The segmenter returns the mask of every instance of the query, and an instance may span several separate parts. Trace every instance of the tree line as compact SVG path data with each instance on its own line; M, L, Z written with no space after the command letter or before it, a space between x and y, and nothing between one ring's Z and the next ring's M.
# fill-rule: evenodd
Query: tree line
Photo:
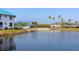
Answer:
M77 21L73 22L75 23L71 22L72 20L73 19L68 19L68 22L65 22L64 18L60 15L57 16L59 17L49 16L48 15L48 19L52 20L56 20L56 19L60 20L59 26L60 24L61 28L64 28L64 25L68 25L69 26L73 24L75 25L79 25L79 22Z

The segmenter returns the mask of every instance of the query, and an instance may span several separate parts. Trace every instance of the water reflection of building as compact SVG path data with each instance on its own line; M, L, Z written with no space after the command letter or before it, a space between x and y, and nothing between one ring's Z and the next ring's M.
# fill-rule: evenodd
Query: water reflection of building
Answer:
M12 36L8 37L7 36L5 37L0 37L0 51L4 51L11 50L15 50L15 45L13 39L13 37Z

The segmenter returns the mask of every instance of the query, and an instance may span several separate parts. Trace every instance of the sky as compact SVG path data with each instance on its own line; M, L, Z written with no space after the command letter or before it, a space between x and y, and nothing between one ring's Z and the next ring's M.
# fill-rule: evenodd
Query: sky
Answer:
M72 19L73 22L78 21L79 21L79 8L4 8L4 10L6 10L16 15L15 21L16 19L17 22L21 21L25 22L30 21L37 21L39 23L45 23L45 24L49 23L50 24L51 23L58 22L61 20L58 20L57 16L58 18L58 15L62 15L60 16L63 17L65 21L68 21L68 19ZM53 20L48 19L48 16L56 17L56 18L57 19Z

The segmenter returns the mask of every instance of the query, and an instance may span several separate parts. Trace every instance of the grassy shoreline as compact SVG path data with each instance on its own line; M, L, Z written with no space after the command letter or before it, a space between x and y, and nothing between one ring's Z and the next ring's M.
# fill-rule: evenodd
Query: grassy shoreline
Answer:
M52 29L50 30L55 30L65 32L79 32L79 28L59 28L57 29Z
M17 30L11 29L13 30L0 30L0 36L6 36L13 35L17 35L25 33L32 32L35 30L31 29L23 29Z
M0 36L6 36L13 35L17 35L30 32L39 31L52 30L60 31L65 32L79 32L79 28L60 28L56 29L46 28L28 28L30 29L26 29L14 30L15 29L11 30L0 30Z

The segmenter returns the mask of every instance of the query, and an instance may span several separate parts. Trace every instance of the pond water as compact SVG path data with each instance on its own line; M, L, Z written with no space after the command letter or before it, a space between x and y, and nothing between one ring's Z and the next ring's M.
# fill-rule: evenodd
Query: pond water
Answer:
M7 37L9 36L4 37L0 37L0 51L4 50L7 51L79 51L79 32L64 32L50 31L40 31L36 32L33 32L19 35L15 36L11 36Z

